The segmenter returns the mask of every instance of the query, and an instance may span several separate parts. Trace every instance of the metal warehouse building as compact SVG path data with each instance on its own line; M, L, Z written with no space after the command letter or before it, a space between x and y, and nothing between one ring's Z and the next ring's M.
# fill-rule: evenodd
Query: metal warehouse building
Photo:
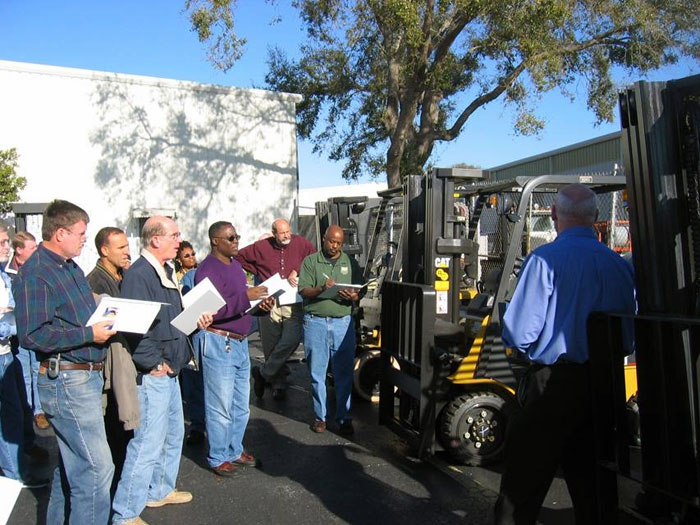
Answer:
M490 180L495 181L512 179L517 176L536 176L546 174L571 174L609 172L621 167L620 133L616 132L592 139L495 167L490 169Z

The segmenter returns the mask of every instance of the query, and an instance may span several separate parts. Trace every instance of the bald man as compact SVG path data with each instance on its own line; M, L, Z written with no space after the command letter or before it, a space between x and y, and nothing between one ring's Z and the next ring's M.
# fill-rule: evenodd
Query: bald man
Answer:
M325 432L327 411L326 377L329 361L333 372L335 396L335 416L338 432L347 436L353 434L354 430L350 415L353 367L355 354L355 333L352 315L353 304L361 298L356 289L343 288L332 298L319 297L326 289L338 284L361 284L363 279L361 270L355 259L343 252L344 232L338 225L331 225L324 234L322 250L305 258L302 264L299 280L299 292L304 299L304 346L311 379L315 419L311 426L312 431L318 433Z
M533 364L528 372L527 395L523 409L510 420L506 441L504 472L496 508L496 524L534 523L557 468L561 465L573 502L577 523L595 523L594 481L595 465L592 447L587 329L588 316L594 311L629 314L635 313L633 269L629 263L597 240L593 225L597 217L596 194L586 185L572 184L561 189L551 210L558 236L554 241L533 251L524 263L514 295L504 315L502 336L505 343Z
M176 256L181 239L177 224L169 217L155 216L146 220L141 233L142 250L139 258L124 275L121 287L121 298L161 302L161 307L152 325L144 335L129 334L129 344L137 373L140 423L128 445L124 465L113 503L113 523L143 523L139 516L144 508L186 503L192 500L192 493L175 489L184 435L184 420L180 389L177 377L179 372L190 360L191 352L186 335L171 325L171 321L183 311L182 302L174 267L170 261ZM212 323L212 315L202 314L197 323L201 330Z
M273 399L280 400L286 398L287 380L289 370L286 364L288 358L296 349L301 341L303 312L301 303L282 305L277 301L268 315L258 318L265 362L263 366L253 368L254 392L258 398L263 397L266 384L271 384ZM315 251L313 245L305 238L291 233L289 222L283 219L278 219L273 222L270 235L240 250L235 258L245 270L255 275L263 281L277 273L283 278L287 279L292 286L297 286L297 280L302 260Z

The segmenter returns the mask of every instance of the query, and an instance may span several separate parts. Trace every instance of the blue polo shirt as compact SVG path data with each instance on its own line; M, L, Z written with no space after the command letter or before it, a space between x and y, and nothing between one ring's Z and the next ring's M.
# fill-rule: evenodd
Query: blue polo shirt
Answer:
M530 361L541 364L550 365L562 360L577 363L588 362L587 319L593 311L612 313L634 314L636 310L633 267L620 256L598 241L592 227L573 227L561 232L554 241L538 248L528 256L520 273L518 285L504 316L502 336L505 344L525 354ZM632 351L631 333L628 333L626 350Z

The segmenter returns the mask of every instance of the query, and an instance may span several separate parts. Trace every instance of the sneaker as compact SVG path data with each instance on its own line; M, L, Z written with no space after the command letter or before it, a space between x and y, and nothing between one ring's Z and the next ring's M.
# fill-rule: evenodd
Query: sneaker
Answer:
M47 478L38 478L30 474L23 477L22 481L23 485L23 488L33 489L47 487L51 481Z
M346 436L350 436L354 434L354 429L353 425L351 421L344 421L344 422L340 424L338 431L340 435Z
M191 493L186 491L180 491L176 489L169 493L166 497L159 501L150 501L146 503L146 506L150 508L155 508L164 506L170 504L183 504L192 501L193 497Z
M255 366L252 371L252 374L254 382L253 386L254 392L257 398L262 398L264 394L266 381L262 375L261 371L259 366Z
M313 432L318 433L322 433L326 431L326 422L324 421L316 420L310 427Z
M243 467L254 467L256 468L261 466L261 462L256 458L247 452L243 452L239 458L232 462L235 465Z
M230 462L226 461L218 466L212 468L212 469L216 475L224 477L232 477L240 474L240 468Z
M44 413L40 413L34 416L34 422L37 428L43 430L47 430L50 426L50 425Z

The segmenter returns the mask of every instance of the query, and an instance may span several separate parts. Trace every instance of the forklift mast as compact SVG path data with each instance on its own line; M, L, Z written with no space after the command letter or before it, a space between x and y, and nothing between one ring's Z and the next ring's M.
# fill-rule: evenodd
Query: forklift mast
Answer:
M473 244L467 237L468 225L468 216L458 213L460 207L455 204L459 197L456 192L458 184L462 184L483 178L482 170L456 168L434 169L431 176L407 176L404 194L404 208L407 212L404 217L404 233L406 237L403 253L403 282L427 285L433 287L435 292L437 318L455 324L459 323L460 287L463 271L461 261L462 255L469 252L469 247Z

